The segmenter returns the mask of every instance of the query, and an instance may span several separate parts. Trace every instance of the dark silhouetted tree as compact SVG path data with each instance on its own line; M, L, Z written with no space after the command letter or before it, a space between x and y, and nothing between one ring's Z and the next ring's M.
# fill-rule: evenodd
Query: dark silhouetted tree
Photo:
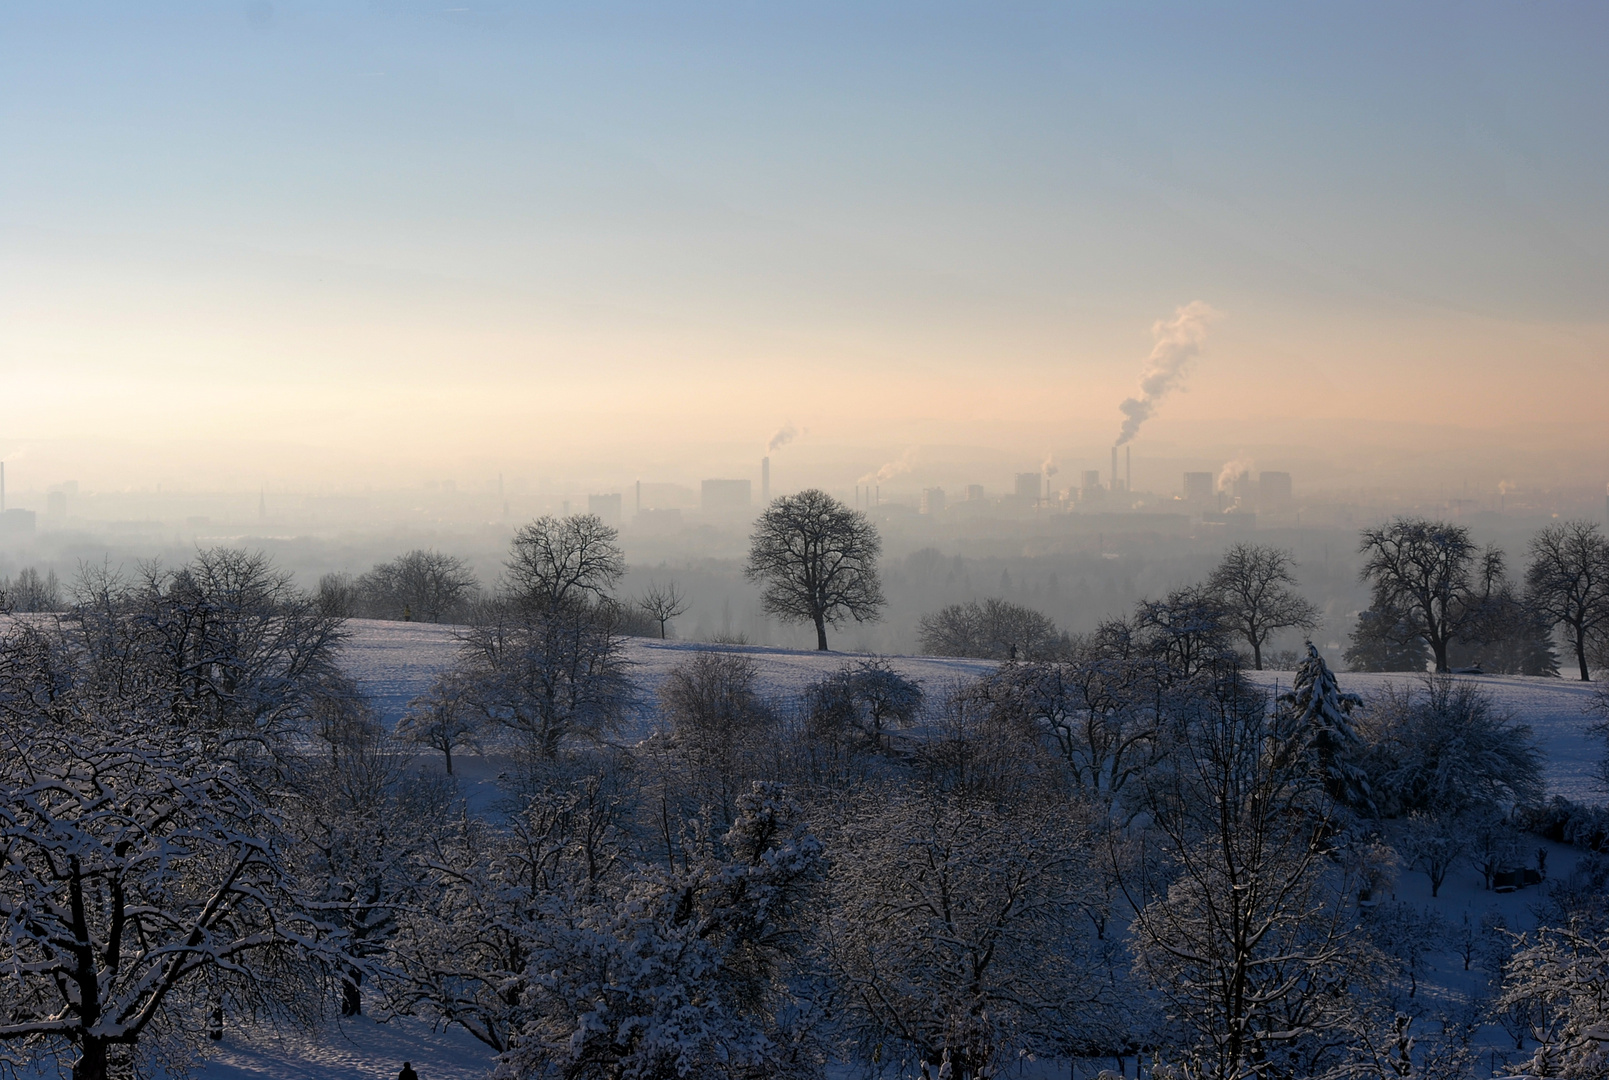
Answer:
M1319 610L1292 588L1298 583L1291 573L1292 558L1289 553L1269 546L1237 543L1226 554L1209 579L1207 587L1218 599L1226 625L1251 646L1254 669L1262 670L1262 649L1274 632L1290 629L1312 630L1319 625Z
M618 544L618 531L604 523L597 515L587 514L558 518L545 515L520 529L513 541L507 568L511 598L523 606L546 611L578 603L597 602L608 598L613 587L625 572L624 556Z
M1493 549L1480 553L1464 527L1424 519L1402 518L1383 526L1362 530L1359 549L1366 557L1360 576L1374 586L1374 610L1402 612L1410 617L1413 629L1431 649L1437 672L1449 671L1448 646L1453 640L1478 638L1482 620L1487 618L1489 600L1502 589L1504 574L1502 555Z
M1594 640L1609 636L1609 543L1595 522L1573 521L1546 526L1531 540L1526 580L1530 603L1550 627L1562 627L1577 662L1581 681L1589 680L1589 654Z
M774 500L760 518L753 533L745 573L750 580L764 582L762 601L765 611L788 621L814 623L819 651L828 649L826 627L840 625L848 618L860 623L879 620L885 602L876 565L882 544L876 529L865 516L818 489L810 489Z
M658 624L661 639L667 638L667 627L671 620L686 612L687 608L687 600L680 592L676 584L672 582L662 586L651 581L649 587L637 602L639 607Z

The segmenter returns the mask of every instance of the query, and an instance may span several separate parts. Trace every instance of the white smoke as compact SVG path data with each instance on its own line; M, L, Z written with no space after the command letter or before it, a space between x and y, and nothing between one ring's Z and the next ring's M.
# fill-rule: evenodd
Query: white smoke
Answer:
M1125 399L1119 407L1125 418L1115 445L1123 445L1135 437L1142 423L1152 415L1158 403L1177 383L1184 373L1189 361L1199 354L1210 323L1221 317L1220 313L1199 299L1178 308L1172 320L1160 320L1152 326L1156 343L1141 375L1139 396Z
M1055 475L1059 472L1059 468L1054 461L1053 454L1047 454L1041 466L1041 473L1048 478Z
M767 451L773 452L788 444L800 435L800 431L790 422L775 432L768 442Z
M896 460L883 465L876 471L863 476L856 482L862 484L881 483L912 470L914 462L915 447L908 449Z
M1506 480L1499 483L1498 488L1500 494L1506 496L1506 494L1511 493L1515 490L1515 485Z
M1224 465L1217 477L1216 486L1218 491L1225 492L1230 491L1232 486L1242 475L1250 473L1255 467L1255 461L1241 454Z

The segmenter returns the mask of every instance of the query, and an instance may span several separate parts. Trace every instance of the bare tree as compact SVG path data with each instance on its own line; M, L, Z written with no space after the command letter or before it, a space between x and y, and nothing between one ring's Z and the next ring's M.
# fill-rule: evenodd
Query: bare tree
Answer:
M467 688L458 672L450 672L436 681L425 693L410 702L406 713L397 724L396 733L400 738L442 752L447 775L453 775L452 753L456 749L475 746L480 729L479 717L475 710L465 699Z
M1374 610L1396 611L1411 616L1413 631L1431 648L1437 672L1449 672L1448 647L1452 641L1479 632L1491 596L1502 591L1504 576L1503 556L1493 548L1480 553L1464 527L1424 519L1400 518L1384 526L1362 530L1359 551L1367 557L1360 576L1374 586Z
M1265 545L1237 543L1226 553L1208 581L1208 589L1218 597L1225 621L1234 632L1245 639L1251 648L1254 669L1262 670L1262 651L1270 636L1281 630L1296 629L1311 631L1319 625L1319 610L1292 588L1298 583L1291 572L1293 561L1289 552Z
M521 605L549 611L572 604L604 600L625 571L624 556L617 542L619 533L592 513L559 518L544 515L516 532L507 566L510 591Z
M752 536L745 574L751 580L765 582L762 601L765 610L788 621L815 623L819 650L827 651L826 626L838 626L846 619L862 622L877 621L885 601L876 567L882 544L876 529L865 516L816 488L774 500L761 517Z
M1531 540L1526 582L1532 606L1553 626L1563 626L1578 663L1581 681L1589 681L1589 652L1594 639L1609 636L1609 543L1595 522L1573 521L1546 526Z
M582 604L541 611L500 604L488 606L465 636L460 657L451 675L464 689L462 701L486 721L502 725L519 735L525 749L544 759L555 759L566 740L576 736L597 737L617 726L633 696L622 642L606 612Z
M478 581L462 559L429 549L416 549L376 566L357 580L355 586L362 605L375 617L434 623L455 614L478 589ZM333 599L337 591L333 582L328 594ZM327 594L321 578L321 598Z
M52 570L42 577L34 567L28 567L19 571L15 579L8 581L0 577L0 609L19 613L56 612L62 610L62 592L57 574Z
M962 656L1006 660L1045 660L1057 654L1065 639L1051 619L1032 609L997 598L989 598L980 603L975 601L952 605L922 617L919 626L919 637L925 653L941 656Z
M680 592L675 582L671 582L663 586L651 581L647 590L638 601L638 606L659 624L660 639L667 638L667 625L673 619L687 611L687 600Z

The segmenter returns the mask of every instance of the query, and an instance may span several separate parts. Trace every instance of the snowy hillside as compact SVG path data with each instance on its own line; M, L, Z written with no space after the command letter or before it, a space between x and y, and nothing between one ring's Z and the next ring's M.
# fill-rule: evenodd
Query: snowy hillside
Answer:
M1592 776L1598 751L1586 738L1586 706L1597 685L1564 680L1513 676L1459 676L1479 682L1515 719L1532 727L1547 761L1545 773L1550 792L1589 801L1597 796ZM343 658L348 671L375 701L388 725L396 723L412 698L424 691L435 677L451 663L457 644L456 629L449 626L353 619ZM762 692L779 699L796 694L810 682L844 664L847 655L757 646L732 646L632 638L627 651L646 712L666 674L695 651L716 649L746 654L758 665ZM992 669L989 661L925 657L900 657L890 660L901 673L922 683L930 694ZM1404 674L1356 674L1338 673L1342 688L1368 697L1388 685L1409 685L1415 676ZM1252 676L1271 688L1289 687L1291 673L1266 671Z

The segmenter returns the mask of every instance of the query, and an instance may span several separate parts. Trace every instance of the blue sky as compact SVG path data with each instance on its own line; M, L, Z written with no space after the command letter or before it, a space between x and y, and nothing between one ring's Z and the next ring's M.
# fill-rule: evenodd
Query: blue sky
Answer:
M3 419L0 440L43 441L86 419L101 436L153 439L150 417L182 415L185 436L361 448L401 428L430 434L475 460L602 456L625 466L635 445L748 445L790 418L826 441L970 441L1004 450L1106 446L1151 345L1152 324L1197 299L1222 312L1187 384L1141 435L1180 444L1291 417L1421 422L1432 394L1461 425L1590 424L1609 398L1609 129L1609 7L1584 4L911 4L543 5L450 3L35 4L0 11L0 375L41 405Z

